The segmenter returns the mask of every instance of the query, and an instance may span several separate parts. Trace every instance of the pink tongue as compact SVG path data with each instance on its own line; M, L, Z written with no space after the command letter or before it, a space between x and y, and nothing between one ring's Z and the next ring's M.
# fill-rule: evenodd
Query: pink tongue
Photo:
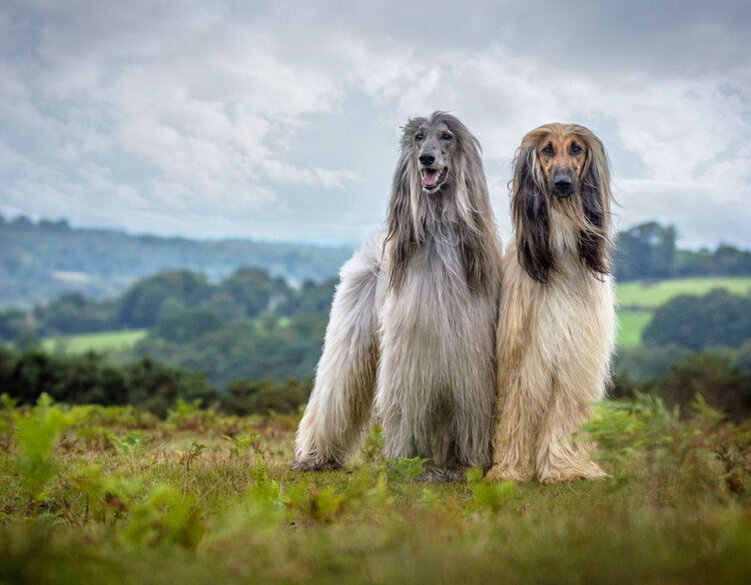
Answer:
M438 170L429 170L424 173L423 178L423 184L427 186L432 186L437 184L439 176Z

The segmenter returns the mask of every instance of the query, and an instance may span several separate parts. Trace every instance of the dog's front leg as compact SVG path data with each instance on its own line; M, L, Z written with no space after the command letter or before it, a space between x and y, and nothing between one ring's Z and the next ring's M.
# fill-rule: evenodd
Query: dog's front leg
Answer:
M396 344L383 343L375 402L376 419L382 424L384 443L383 455L388 461L417 456L430 457L425 448L420 453L415 436L415 431L420 424L418 415L425 407L417 401L418 389L409 376L409 360ZM383 339L391 341L391 336L386 332Z
M538 480L542 483L548 483L605 477L606 473L590 458L593 445L574 435L591 413L590 400L598 397L600 381L582 369L574 374L562 370L554 382L552 402L540 426L538 437L536 464Z
M485 477L495 481L510 480L517 482L529 482L534 474L533 458L535 446L535 432L539 418L539 409L524 396L527 384L517 371L517 375L508 380L499 398L498 419L493 447L493 465Z

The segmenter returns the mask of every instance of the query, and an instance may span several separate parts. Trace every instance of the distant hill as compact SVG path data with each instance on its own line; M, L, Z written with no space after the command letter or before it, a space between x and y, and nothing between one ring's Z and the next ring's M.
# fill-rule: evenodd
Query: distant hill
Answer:
M235 239L206 241L145 235L136 236L113 230L71 228L67 222L42 220L36 223L22 216L9 221L0 216L0 308L11 306L28 307L36 303L48 302L69 291L77 291L89 298L106 298L118 296L136 280L166 270L186 270L202 272L214 283L243 267L263 268L295 285L307 279L320 281L335 275L352 250L345 247L332 247ZM687 250L676 247L676 228L650 221L619 233L615 265L617 280L621 282L644 280L652 281L676 278L720 276L751 276L751 253L723 243L714 250Z
M67 222L42 220L36 223L21 215L10 222L0 215L0 307L13 305L27 307L35 303L48 301L67 291L74 290L94 298L112 297L121 293L137 279L168 269L185 269L203 272L212 281L224 278L240 267L260 267L293 283L311 279L318 281L336 274L340 266L352 253L351 249L286 243L277 243L235 239L215 241L202 241L183 238L166 238L147 235L136 236L117 231L71 228Z

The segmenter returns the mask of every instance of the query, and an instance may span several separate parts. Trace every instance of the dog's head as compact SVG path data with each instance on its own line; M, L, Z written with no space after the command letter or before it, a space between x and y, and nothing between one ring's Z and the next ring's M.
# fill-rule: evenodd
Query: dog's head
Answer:
M434 193L451 183L456 177L457 166L455 161L458 147L457 142L468 133L461 122L453 116L441 112L437 112L428 118L415 118L410 120L404 128L402 143L403 153L410 157L413 167L419 176L420 186L423 191L429 193Z
M548 190L553 196L561 198L569 197L578 190L589 151L586 139L576 133L566 131L565 127L554 125L546 134L536 140L536 149L537 157L547 185Z
M486 286L495 254L494 224L482 162L479 142L459 119L448 113L437 111L427 117L412 118L404 125L401 140L401 153L394 176L389 211L387 239L391 252L392 268L391 281L393 287L398 287L405 274L406 267L415 250L431 237L448 237L458 241L462 252L467 279L474 290L481 290Z
M392 202L402 201L409 206L413 218L415 234L419 240L426 215L439 210L445 219L454 219L472 224L471 211L482 205L482 200L488 197L481 157L481 149L478 141L458 118L448 113L437 111L427 117L411 118L403 128L401 140L401 154L394 177Z
M588 129L580 125L555 123L542 126L530 132L524 138L516 155L512 191L512 213L516 230L520 260L530 276L541 282L547 282L551 270L555 268L556 255L561 253L551 241L552 222L555 217L565 218L577 233L577 245L580 258L584 265L597 275L610 273L611 240L610 227L610 205L611 195L608 163L602 142Z

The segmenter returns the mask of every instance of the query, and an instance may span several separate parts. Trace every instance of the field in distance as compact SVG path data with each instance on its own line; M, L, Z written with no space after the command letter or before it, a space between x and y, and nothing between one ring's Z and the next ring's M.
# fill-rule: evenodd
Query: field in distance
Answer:
M706 278L693 278L664 280L653 282L638 281L622 283L617 286L617 298L619 307L623 309L637 308L642 309L653 309L680 295L703 295L714 289L720 288L737 295L747 295L751 290L751 277L708 277Z
M42 342L43 349L50 351L61 351L71 353L85 353L89 351L99 351L104 352L115 351L130 348L147 335L147 329L135 329L131 330L106 331L90 333L85 333L67 336L57 336L45 338Z

